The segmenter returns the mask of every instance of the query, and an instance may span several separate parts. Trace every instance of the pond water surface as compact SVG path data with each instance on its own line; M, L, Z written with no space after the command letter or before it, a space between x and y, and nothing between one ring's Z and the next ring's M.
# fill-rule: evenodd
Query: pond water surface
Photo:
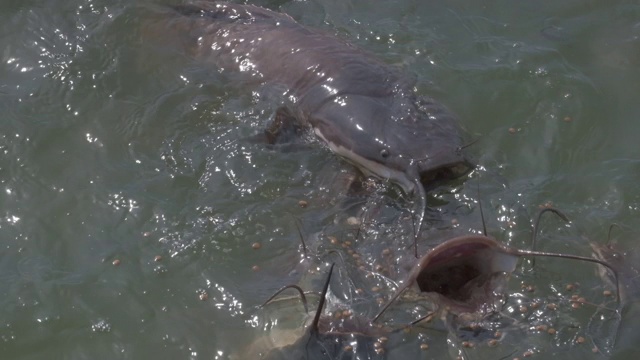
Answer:
M269 147L246 140L266 127L279 104L267 91L229 86L209 64L197 62L167 39L149 33L159 7L177 2L82 0L11 0L0 3L0 359L244 359L252 342L300 321L286 319L303 311L297 300L259 310L259 306L281 286L296 282L309 291L319 292L330 262L337 262L333 300L369 318L377 312L376 298L388 298L405 271L398 260L410 251L412 232L407 217L411 202L395 188L378 182L372 195L345 206L341 181L354 169L314 141L292 148ZM466 179L437 189L429 196L429 209L420 239L420 252L451 236L482 231L478 200L482 203L490 235L513 247L528 248L532 221L540 207L550 203L571 218L568 224L550 216L542 224L539 249L591 256L593 244L605 244L609 225L617 222L612 239L623 253L622 277L628 295L618 318L614 299L602 293L611 287L593 265L559 259L538 259L534 271L526 261L509 280L499 323L499 345L489 346L486 338L456 338L440 321L394 335L384 354L356 352L353 358L453 358L488 359L522 357L576 359L635 359L640 330L640 305L633 277L640 266L640 186L640 5L631 1L445 1L277 0L250 2L292 15L298 22L334 33L415 76L418 93L435 97L455 112L474 143L469 149L479 166L480 179ZM328 254L302 259L301 235L313 254ZM570 299L576 293L588 302L575 310ZM357 266L352 253L360 255L365 271ZM357 235L352 220L364 223Z

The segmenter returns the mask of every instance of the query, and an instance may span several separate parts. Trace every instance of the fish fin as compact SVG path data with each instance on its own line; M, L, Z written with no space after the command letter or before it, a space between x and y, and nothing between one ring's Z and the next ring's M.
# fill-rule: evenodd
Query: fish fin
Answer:
M327 278L324 285L321 293L321 297L312 323L311 328L312 333L319 334L319 329L318 324L326 301L326 297L335 263L332 264L328 273Z

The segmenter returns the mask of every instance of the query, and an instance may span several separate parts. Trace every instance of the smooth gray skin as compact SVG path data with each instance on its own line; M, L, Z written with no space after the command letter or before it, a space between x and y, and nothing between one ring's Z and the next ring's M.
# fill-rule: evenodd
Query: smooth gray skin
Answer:
M328 144L331 150L352 162L367 174L390 180L403 188L409 194L417 193L423 215L426 204L425 187L466 174L473 168L462 153L463 141L455 117L442 105L429 98L419 97L415 94L412 82L395 68L380 61L368 53L332 35L300 25L289 16L256 6L202 1L197 1L175 7L168 26L184 36L183 42L187 50L197 59L215 64L222 73L230 72L247 74L241 81L249 83L267 83L279 85L287 89L284 95L290 100L292 113L299 124L312 127L315 133Z

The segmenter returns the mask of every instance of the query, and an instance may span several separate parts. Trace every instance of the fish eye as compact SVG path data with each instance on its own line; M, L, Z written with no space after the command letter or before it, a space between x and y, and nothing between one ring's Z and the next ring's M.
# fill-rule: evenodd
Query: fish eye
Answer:
M389 151L386 149L382 149L380 152L380 156L383 158L387 158L389 155Z

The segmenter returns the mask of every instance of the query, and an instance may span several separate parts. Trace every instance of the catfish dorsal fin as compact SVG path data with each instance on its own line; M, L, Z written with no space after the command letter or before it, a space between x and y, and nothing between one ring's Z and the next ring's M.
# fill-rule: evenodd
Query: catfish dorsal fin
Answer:
M324 285L321 294L320 300L313 321L311 325L311 333L315 332L317 334L319 331L318 326L321 315L324 307L329 286L333 270L335 263L332 263Z

